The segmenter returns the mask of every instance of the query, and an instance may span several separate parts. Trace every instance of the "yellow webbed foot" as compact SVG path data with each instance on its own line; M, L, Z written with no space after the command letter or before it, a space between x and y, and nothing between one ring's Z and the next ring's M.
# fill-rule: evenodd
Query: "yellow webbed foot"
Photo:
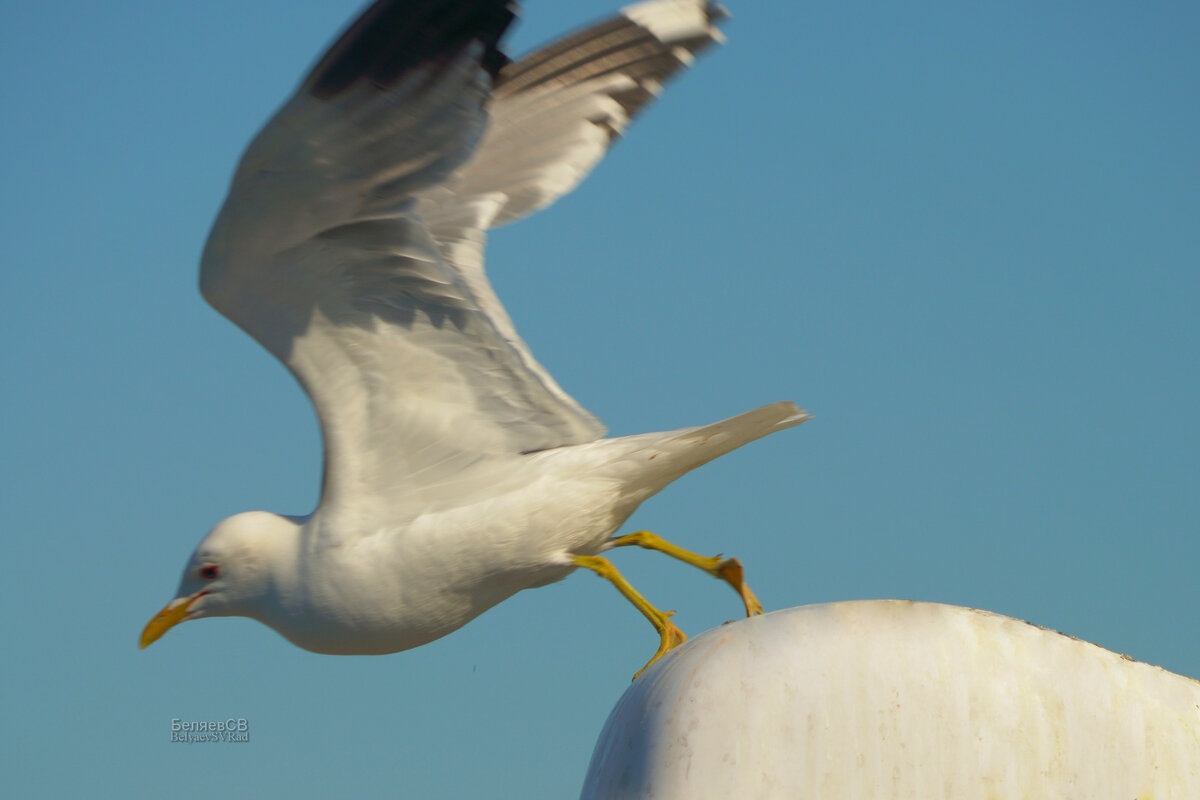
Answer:
M672 649L687 641L687 636L668 619L674 612L663 612L665 625L660 629L661 641L659 648L649 661L632 676L634 681L656 661Z
M764 610L754 593L745 583L743 577L743 567L735 557L721 562L717 568L718 576L727 582L738 592L742 599L745 607L747 617L764 614Z

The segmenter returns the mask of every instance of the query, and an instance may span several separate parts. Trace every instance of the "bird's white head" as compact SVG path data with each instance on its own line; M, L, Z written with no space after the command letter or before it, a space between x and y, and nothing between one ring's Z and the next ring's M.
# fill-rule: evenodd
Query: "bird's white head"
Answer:
M255 616L256 608L269 593L283 556L295 550L300 523L294 519L260 511L237 514L218 523L197 547L185 567L176 597L145 626L140 641L140 647L145 648L181 622L202 617L219 616Z

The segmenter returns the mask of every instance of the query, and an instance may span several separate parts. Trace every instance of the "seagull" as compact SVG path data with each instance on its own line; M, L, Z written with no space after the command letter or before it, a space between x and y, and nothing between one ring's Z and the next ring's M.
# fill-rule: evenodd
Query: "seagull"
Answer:
M577 185L673 74L689 66L699 52L721 40L722 7L704 0L649 0L512 62L498 44L515 16L509 0L378 0L344 31L245 151L201 257L200 286L205 300L282 361L310 397L320 420L326 457L319 506L307 517L252 511L228 517L212 528L187 561L175 598L144 627L143 649L180 622L204 617L245 616L262 622L299 647L326 654L384 654L410 649L445 636L520 590L552 584L582 567L608 579L653 624L661 640L651 663L687 637L624 579L602 553L623 545L658 550L724 580L740 593L747 615L763 613L736 560L697 555L645 531L614 536L638 505L683 474L752 440L804 422L809 416L786 401L705 426L607 439L602 423L570 397L532 356L484 275L485 232L545 207Z

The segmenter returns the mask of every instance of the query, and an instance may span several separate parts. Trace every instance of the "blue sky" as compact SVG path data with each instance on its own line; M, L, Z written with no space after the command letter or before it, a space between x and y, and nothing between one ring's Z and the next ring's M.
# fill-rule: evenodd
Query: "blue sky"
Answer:
M566 389L621 434L706 423L776 399L794 399L816 419L705 466L648 502L631 522L701 552L737 554L767 607L895 596L980 607L1042 624L1193 677L1199 676L1200 452L1200 13L1192 4L1038 3L803 4L730 2L729 41L671 87L582 188L550 210L494 236L488 258L494 282L524 338ZM448 638L402 655L351 658L310 655L250 620L208 620L179 627L144 653L135 646L140 627L171 595L190 549L220 517L251 508L303 514L315 503L321 464L315 416L290 376L253 342L203 304L195 288L197 257L240 150L357 6L356 0L179 1L9 4L0 33L3 193L3 466L4 642L0 789L7 796L145 795L574 797L606 714L656 644L652 630L613 589L587 573L516 596ZM737 596L702 574L654 553L622 551L614 559L631 581L693 634L737 615ZM616 9L603 0L528 0L509 50L519 52ZM250 744L170 744L171 719L248 719Z

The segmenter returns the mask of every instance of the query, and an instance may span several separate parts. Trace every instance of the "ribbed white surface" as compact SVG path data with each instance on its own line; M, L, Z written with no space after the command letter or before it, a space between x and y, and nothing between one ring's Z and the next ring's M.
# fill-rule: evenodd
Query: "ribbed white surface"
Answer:
M861 601L795 608L729 624L697 637L646 672L621 698L600 736L584 786L582 798L782 798L943 800L1029 798L1196 800L1200 797L1200 683L1063 635L989 612L943 605L902 601Z

